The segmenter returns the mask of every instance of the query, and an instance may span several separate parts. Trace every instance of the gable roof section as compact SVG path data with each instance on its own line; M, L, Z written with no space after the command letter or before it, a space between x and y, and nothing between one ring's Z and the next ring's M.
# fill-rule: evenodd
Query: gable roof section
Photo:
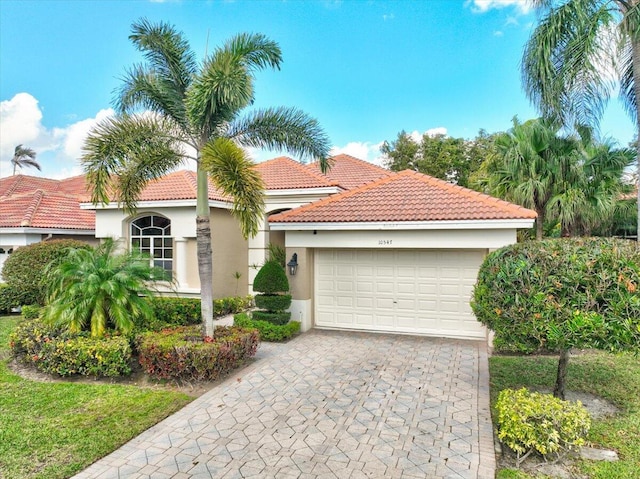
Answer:
M369 182L393 175L395 173L379 166L346 154L339 154L330 158L331 168L324 175L320 169L319 162L312 163L306 166L313 171L336 183L344 189L347 190L355 188Z
M255 165L256 170L260 172L265 185L265 190L280 190L297 189L320 188L337 186L337 183L330 179L326 178L318 172L314 171L307 166L300 163L288 157L278 157Z
M0 179L0 228L36 228L86 230L95 230L95 212L81 210L79 206L80 198L87 194L86 184L84 176L78 176L62 180L58 180L22 175L17 175Z
M196 172L189 170L180 170L151 181L148 183L142 192L139 201L187 200L196 199L197 195L197 183ZM227 201L231 200L224 195L209 181L208 190L210 200Z
M533 211L481 193L454 185L438 179L409 170L405 170L359 187L289 211L274 215L269 218L269 223L344 223L375 222L415 222L483 220L534 219L537 215Z

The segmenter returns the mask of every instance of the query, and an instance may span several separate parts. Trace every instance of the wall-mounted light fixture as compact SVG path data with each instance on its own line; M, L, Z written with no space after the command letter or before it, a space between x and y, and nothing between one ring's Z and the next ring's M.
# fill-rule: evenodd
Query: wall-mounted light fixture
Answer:
M297 257L297 253L294 253L291 258L291 259L287 264L290 275L293 276L296 274L298 266Z

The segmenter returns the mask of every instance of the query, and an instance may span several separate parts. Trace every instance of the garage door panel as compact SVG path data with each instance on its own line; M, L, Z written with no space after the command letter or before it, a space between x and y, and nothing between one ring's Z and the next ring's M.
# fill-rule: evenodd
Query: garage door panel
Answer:
M412 250L319 250L315 253L315 291L316 327L342 328L464 337L484 337L484 329L473 315L469 303L479 266L483 258L483 251Z

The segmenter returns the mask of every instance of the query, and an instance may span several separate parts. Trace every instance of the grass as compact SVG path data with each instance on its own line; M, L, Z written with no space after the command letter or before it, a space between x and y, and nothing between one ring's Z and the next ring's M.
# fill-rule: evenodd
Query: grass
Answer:
M114 384L94 384L61 382L46 383L27 380L13 374L6 365L9 359L8 336L21 318L17 317L0 317L0 477L33 479L40 478L45 479L68 478L125 443L129 440L187 404L194 398L181 393Z
M619 414L614 417L593 420L588 441L596 447L616 450L621 458L619 462L610 462L579 461L577 465L581 472L592 479L617 479L637 477L640 469L640 359L632 354L612 354L604 352L588 352L583 354L572 356L569 364L567 390L591 393L609 401L620 409ZM521 387L553 389L557 365L557 357L495 356L490 359L491 387L491 401L493 406L500 389ZM497 474L497 479L525 479L532 477L520 471L504 469Z

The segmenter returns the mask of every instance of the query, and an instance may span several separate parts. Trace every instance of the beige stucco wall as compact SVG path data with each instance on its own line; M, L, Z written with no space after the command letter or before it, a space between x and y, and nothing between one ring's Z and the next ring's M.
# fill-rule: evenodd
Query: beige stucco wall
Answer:
M213 258L213 286L215 298L247 294L247 287L246 280L248 269L248 244L241 233L237 220L233 218L229 211L220 209L211 209L211 223ZM240 280L236 280L234 275L237 271L242 274ZM197 262L196 264L196 275L197 273Z
M295 276L290 275L287 267L287 276L289 281L291 294L294 299L301 300L311 299L313 295L313 270L314 266L313 255L313 249L309 248L286 248L287 262L295 252L297 254L298 268Z

